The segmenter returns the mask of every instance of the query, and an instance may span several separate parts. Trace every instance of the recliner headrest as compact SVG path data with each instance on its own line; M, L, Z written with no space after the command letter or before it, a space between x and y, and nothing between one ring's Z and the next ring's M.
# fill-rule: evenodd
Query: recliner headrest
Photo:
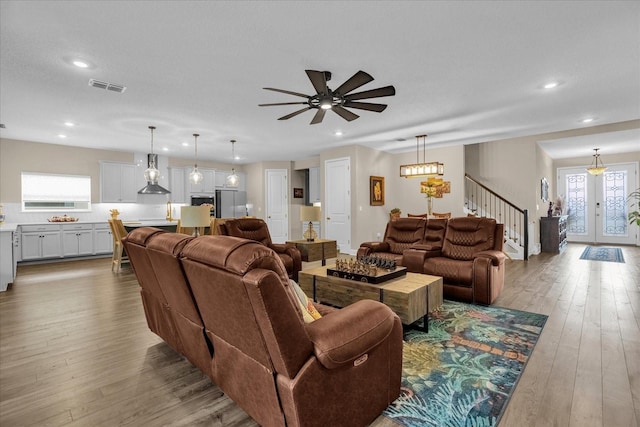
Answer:
M126 239L129 242L144 246L146 246L148 240L153 236L159 233L166 233L166 231L158 228L152 227L141 227L133 230L127 234Z

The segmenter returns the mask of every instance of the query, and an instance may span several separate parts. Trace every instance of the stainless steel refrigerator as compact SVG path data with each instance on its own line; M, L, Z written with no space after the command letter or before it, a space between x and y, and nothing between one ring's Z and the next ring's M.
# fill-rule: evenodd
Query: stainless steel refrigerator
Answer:
M245 191L220 190L216 190L215 195L216 202L215 205L215 213L217 218L233 218L242 217L247 215L247 197Z

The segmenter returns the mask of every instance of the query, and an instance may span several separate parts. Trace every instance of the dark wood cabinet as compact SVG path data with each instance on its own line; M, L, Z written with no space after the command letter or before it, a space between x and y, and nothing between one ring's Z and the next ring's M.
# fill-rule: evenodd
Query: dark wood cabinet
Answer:
M567 224L568 216L543 217L540 218L540 234L541 250L542 252L559 253L563 251L567 243Z

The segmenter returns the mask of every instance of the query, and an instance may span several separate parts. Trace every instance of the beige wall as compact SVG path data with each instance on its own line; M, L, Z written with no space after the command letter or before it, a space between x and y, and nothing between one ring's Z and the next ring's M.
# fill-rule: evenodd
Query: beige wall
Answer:
M134 163L134 154L123 152L92 149L5 139L0 139L0 202L9 203L21 203L21 172L37 172L57 174L86 175L91 177L92 189L92 203L98 203L100 198L100 172L99 161L104 160L130 163Z

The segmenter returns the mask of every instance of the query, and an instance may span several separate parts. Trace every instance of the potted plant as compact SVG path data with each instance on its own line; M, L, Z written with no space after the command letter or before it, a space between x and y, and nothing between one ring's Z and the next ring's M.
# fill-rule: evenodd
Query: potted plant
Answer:
M632 202L630 206L632 210L636 206L636 210L629 212L628 216L629 224L635 223L636 225L640 226L640 188L628 195L627 200Z
M401 212L402 211L398 208L392 208L390 212L390 220L394 220L400 218Z

